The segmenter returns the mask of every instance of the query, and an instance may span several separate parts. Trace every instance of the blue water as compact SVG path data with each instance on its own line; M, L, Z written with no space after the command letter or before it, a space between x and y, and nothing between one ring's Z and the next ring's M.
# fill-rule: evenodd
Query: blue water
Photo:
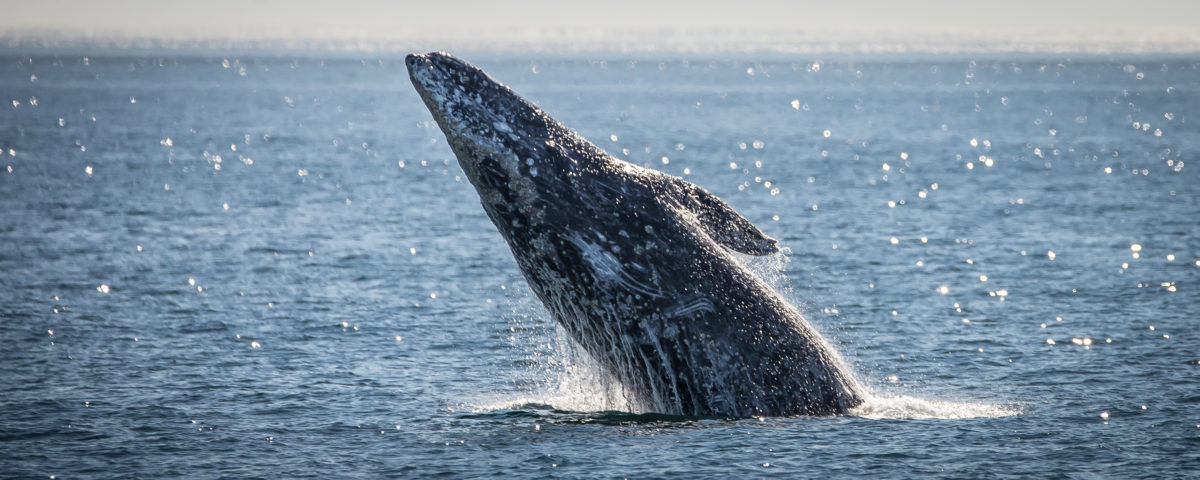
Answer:
M1200 473L1200 131L1200 62L1172 56L798 57L527 58L517 55L463 55L618 157L684 177L718 194L790 250L790 254L745 261L785 293L832 342L875 393L854 415L820 418L685 418L626 411L533 298L430 116L411 87L400 55L9 50L0 59L0 477L174 477L566 477L570 478L773 477L1194 477Z

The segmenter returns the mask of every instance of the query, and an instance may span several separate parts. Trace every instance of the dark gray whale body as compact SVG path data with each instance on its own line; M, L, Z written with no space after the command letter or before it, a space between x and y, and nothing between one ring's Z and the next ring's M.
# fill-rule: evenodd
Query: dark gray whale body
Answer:
M443 53L408 56L406 60L412 82L443 131L466 176L479 192L483 207L508 244L531 289L573 339L619 381L635 403L647 411L672 414L744 416L841 414L862 402L862 389L828 344L791 305L738 262L725 248L752 255L776 253L775 242L717 197L690 182L613 158L474 66Z

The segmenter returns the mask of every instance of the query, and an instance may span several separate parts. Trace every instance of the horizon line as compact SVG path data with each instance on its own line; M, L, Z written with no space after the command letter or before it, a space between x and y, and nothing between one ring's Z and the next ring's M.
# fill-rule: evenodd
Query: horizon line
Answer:
M352 35L341 32L312 31L303 36L263 30L248 32L180 31L132 34L114 31L43 28L0 28L0 47L11 49L67 49L90 48L109 50L215 50L230 49L382 53L447 49L505 53L518 52L554 54L611 52L637 54L669 53L684 54L719 54L756 53L795 54L901 54L905 53L956 54L1044 53L1061 54L1177 54L1200 53L1200 30L1178 27L1152 29L1048 29L1044 28L972 29L890 29L882 30L719 27L577 27L539 28L524 27L468 31L412 31L389 35Z

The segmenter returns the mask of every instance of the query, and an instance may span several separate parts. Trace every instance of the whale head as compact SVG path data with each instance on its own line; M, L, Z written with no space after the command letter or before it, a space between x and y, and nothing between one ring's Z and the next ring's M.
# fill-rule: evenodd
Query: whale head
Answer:
M543 253L555 251L579 236L628 239L633 244L663 243L672 229L642 225L648 218L682 228L696 227L714 242L737 251L760 255L776 252L775 242L718 198L682 179L624 161L608 154L478 68L443 52L407 55L406 63L414 86L442 130L464 173L478 192L484 209L519 257L518 250Z
M446 53L408 54L406 61L412 83L444 134L467 178L477 190L486 211L501 231L566 221L567 217L592 214L580 210L594 194L602 196L623 180L619 175L607 175L620 165L641 169L610 156L480 69ZM585 188L577 177L586 174L591 177Z
M424 102L447 137L456 154L468 144L479 144L499 150L505 148L517 125L521 125L521 135L537 137L549 137L548 123L539 109L478 68L441 51L425 54L411 54L406 57L406 64L413 84Z

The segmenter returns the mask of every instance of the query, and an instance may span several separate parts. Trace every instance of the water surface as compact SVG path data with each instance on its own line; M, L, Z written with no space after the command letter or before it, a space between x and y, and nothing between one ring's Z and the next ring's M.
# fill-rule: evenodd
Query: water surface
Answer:
M843 476L936 477L1188 477L1200 472L1200 157L1200 71L1195 59L1169 56L801 57L724 58L591 56L572 59L463 55L617 157L687 178L719 195L789 249L788 255L746 261L806 313L874 390L874 398L853 415L822 418L684 418L629 411L569 345L534 299L409 81L401 57L392 55L103 51L91 54L30 50L0 56L0 361L0 466L5 477L543 477Z

